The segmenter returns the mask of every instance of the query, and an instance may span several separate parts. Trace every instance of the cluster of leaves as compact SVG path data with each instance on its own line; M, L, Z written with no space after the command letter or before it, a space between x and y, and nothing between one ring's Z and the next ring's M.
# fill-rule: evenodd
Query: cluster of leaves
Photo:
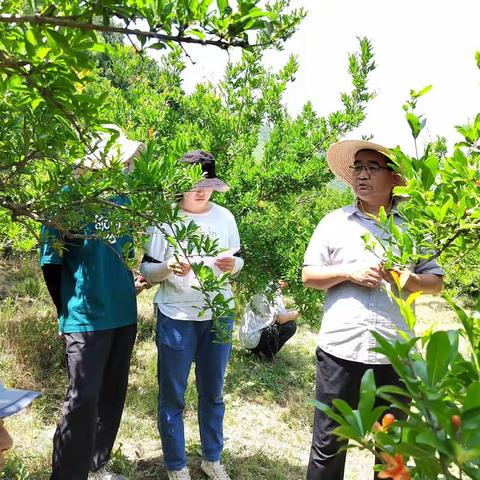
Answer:
M465 138L456 144L452 154L448 155L443 139L427 144L422 155L417 155L413 157L406 154L398 147L390 151L392 162L405 181L405 185L396 188L395 192L400 198L398 209L405 221L401 228L397 226L382 208L378 219L381 226L391 237L390 245L386 248L382 259L389 268L396 267L400 269L413 265L421 261L439 257L451 267L459 264L461 269L467 266L473 273L479 266L478 259L480 255L480 113L468 124L456 128ZM414 114L418 99L431 89L427 87L418 92L412 90L410 99L404 106L406 116L415 142L427 122L424 116ZM373 249L374 239L366 238L369 248ZM475 294L475 286L470 291Z
M356 446L369 451L385 460L383 453L408 466L411 478L422 480L430 480L441 475L447 479L461 479L463 473L472 479L480 479L480 300L471 316L450 300L464 328L460 330L439 331L392 345L380 335L374 334L379 346L377 350L386 355L404 383L404 388L389 386L376 388L373 373L370 369L362 379L361 398L357 409L353 409L347 404L339 400L333 400L334 409L317 401L316 406L332 417L340 425L334 432L341 437L352 440ZM406 420L396 422L389 428L380 428L376 422L388 407L376 405L377 396L398 410L405 412L408 416ZM468 353L464 355L458 352L460 335L464 337L468 346Z
M224 49L235 46L249 49L254 42L259 42L265 47L279 47L295 30L304 14L300 9L287 12L289 0L269 2L239 1L233 9L226 0L170 1L157 2L108 0L103 2L81 0L69 1L3 1L0 10L0 232L3 246L32 246L26 243L13 240L19 233L30 232L29 238L37 236L38 222L53 227L72 237L85 237L85 227L92 224L99 216L108 220L109 233L94 232L95 237L118 236L128 232L138 239L150 224L174 223L171 206L176 194L189 189L200 177L199 168L189 171L177 167L175 160L178 149L162 156L153 143L137 163L137 171L126 177L117 163L109 169L74 177L72 163L90 151L97 132L110 116L105 94L91 95L89 88L99 80L96 71L96 54L109 52L109 44L100 32L125 38L137 38L143 46L157 48L188 44L213 45ZM116 194L130 197L130 204L115 205L111 200ZM148 27L145 31L137 27L146 23ZM178 242L188 242L186 238L177 238ZM221 309L216 314L220 317L225 313ZM142 136L143 141L154 138Z
M239 2L233 11L226 1L212 2L163 2L161 7L145 2L59 2L53 5L42 2L3 4L1 17L0 74L4 79L1 128L0 203L4 244L10 243L17 223L35 235L40 221L72 236L83 236L83 228L97 217L108 217L108 236L132 233L136 244L141 247L148 224L176 223L170 206L180 192L188 190L200 173L179 168L174 160L190 149L201 148L215 153L219 175L231 185L230 191L218 200L232 211L238 220L246 266L238 284L245 297L261 289L273 279L286 276L293 288L295 301L312 319L318 307L318 296L304 290L298 280L304 250L318 219L331 209L344 205L351 198L348 192L327 189L332 177L323 158L329 145L362 122L371 93L367 89L368 74L374 69L370 42L361 38L359 51L349 56L348 68L352 77L353 91L341 94L343 108L327 117L319 117L308 102L297 117L290 116L281 100L298 67L293 56L278 73L263 68L261 48L252 49L248 31L261 32L255 42L277 46L289 37L304 14L301 10L287 13L288 1L281 0L260 8L257 1ZM120 165L74 178L71 163L87 153L100 124L112 122L121 126L129 137L149 143L147 150L137 162L135 172L125 177ZM222 47L237 45L248 48L239 63L229 65L220 84L199 84L190 96L183 91L181 50L171 43L209 43ZM155 39L172 48L157 65L136 48L122 45L122 35L135 35L140 39ZM143 19L149 24L148 34L137 29L131 34L130 24L140 25ZM130 203L117 206L110 201L114 195L127 196ZM175 240L179 249L193 244L181 236ZM228 302L217 295L217 301L225 306ZM120 26L112 25L112 19L122 22Z
M29 2L3 2L0 11L0 74L1 78L0 129L0 207L10 211L15 221L21 217L43 222L58 186L52 191L45 188L45 178L56 179L58 185L64 185L71 175L71 164L74 159L81 158L92 143L92 134L104 122L106 115L105 97L89 95L84 89L97 79L94 74L95 60L91 52L104 52L109 48L98 31L115 32L121 29L110 25L113 19L121 19L125 25L143 20L148 22L149 28L146 32L135 30L137 38L147 38L160 30L170 35L176 30L176 36L169 40L169 45L193 42L199 36L191 38L187 32L191 31L203 32L225 48L237 44L246 48L250 46L247 34L260 28L258 22L267 22L271 38L266 45L275 45L291 35L303 15L302 11L285 12L288 2L282 1L260 8L257 1L239 2L235 11L223 0L214 8L211 1L179 2L110 1L98 3L83 1L61 1L54 3L33 0ZM98 25L93 20L99 17L104 20Z
M457 260L469 251L480 247L480 113L473 122L456 128L465 139L455 145L453 154L447 155L445 151L439 150L436 143L427 144L424 153L417 158L405 155L398 147L392 151L394 161L401 175L408 180L405 186L397 187L396 194L408 197L408 201L401 203L399 211L406 220L407 229L402 232L393 232L397 244L401 246L403 258L400 264L405 266L405 259L415 263L422 258L442 255L445 261ZM410 119L412 135L416 138L425 124L425 119L421 120L414 113L417 98L429 90L424 88L421 92L412 92L411 108L407 113ZM436 252L432 254L432 245ZM412 117L418 120L413 122Z
M132 54L132 48L113 44L111 53L100 58L99 80L91 90L93 96L105 95L105 101L109 106L109 120L122 125L135 139L150 138L159 157L181 156L185 151L199 148L212 152L216 156L217 174L230 185L230 191L213 199L234 212L239 228L245 266L236 284L238 297L246 298L262 289L272 280L285 276L291 286L294 299L308 318L318 318L318 293L304 290L299 278L304 252L313 231L320 218L328 212L351 201L351 193L331 184L332 176L325 162L324 155L330 144L362 122L366 105L372 95L367 89L367 77L374 67L370 42L361 38L359 52L349 56L349 69L354 87L350 94L342 94L344 108L324 118L317 115L309 102L296 118L289 115L283 102L283 95L299 67L294 56L276 73L262 66L262 53L258 50L244 53L240 62L228 64L223 78L218 85L207 83L197 85L192 94L186 94L182 88L181 74L184 68L180 50L162 57L160 66L147 58Z

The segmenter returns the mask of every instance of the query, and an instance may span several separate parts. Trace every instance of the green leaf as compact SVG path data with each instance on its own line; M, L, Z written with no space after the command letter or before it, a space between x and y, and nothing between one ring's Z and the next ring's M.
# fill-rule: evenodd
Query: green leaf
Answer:
M422 430L416 437L416 442L420 444L424 444L430 446L439 451L443 453L448 454L449 450L447 441L443 441L438 438L434 433L428 430Z
M318 409L327 415L335 421L340 425L347 425L347 423L344 418L340 415L336 413L327 405L322 402L320 402L316 400L310 400L306 402L313 405Z
M25 32L25 40L30 44L33 46L35 46L37 42L36 41L33 31L31 29L27 29Z
M108 53L111 47L108 44L104 43L97 42L93 44L89 49L91 51L102 53Z
M432 89L432 85L429 85L425 87L416 94L416 97L418 97L422 96L427 93Z
M159 42L152 44L147 47L153 49L158 50L162 50L167 48L167 47L166 43L162 42Z
M447 333L443 331L433 333L428 343L426 356L427 366L427 373L430 384L433 386L442 381L447 371L451 356L449 354L451 347Z
M36 54L36 58L40 60L42 62L51 50L49 47L41 46L37 49Z
M415 300L421 296L423 292L421 291L416 291L418 292L414 292L409 295L406 301L407 306L411 306L411 305Z
M422 129L421 123L419 118L415 114L411 112L407 112L406 114L406 118L411 130L412 136L413 136L415 140L419 135Z
M359 402L358 409L360 413L363 424L363 430L369 429L372 426L368 424L370 421L373 408L374 408L376 392L376 387L374 374L372 369L368 369L363 376L361 381L360 390L360 398Z
M478 382L474 382L468 386L463 406L463 411L471 410L480 407L480 382L476 381Z
M192 35L202 40L203 40L207 37L206 36L205 32L197 29L191 29L187 31L186 30L186 35Z
M217 5L220 12L223 15L228 6L228 0L217 0Z
M41 97L37 97L33 99L30 104L33 112L34 112L39 105L39 104L43 102L43 98Z

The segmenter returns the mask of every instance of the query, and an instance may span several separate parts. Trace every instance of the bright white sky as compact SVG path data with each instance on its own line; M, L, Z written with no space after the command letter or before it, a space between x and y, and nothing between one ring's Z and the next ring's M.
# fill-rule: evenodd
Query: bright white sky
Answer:
M451 144L459 138L453 127L473 118L480 110L480 73L475 62L475 51L480 49L480 1L474 0L292 0L293 6L305 6L309 14L294 37L288 41L284 52L267 53L266 62L273 67L280 67L291 53L298 56L300 67L296 80L288 89L285 100L290 112L296 114L307 100L311 100L317 112L324 115L339 107L339 92L350 89L347 71L347 54L357 49L357 36L366 36L372 40L377 68L372 75L370 85L378 94L367 108L367 120L349 138L372 134L376 142L390 146L401 145L406 151L413 152L413 144L402 108L411 88L418 90L432 83L434 88L419 101L418 113L427 114L427 131L423 139L434 138L436 134L446 136ZM188 67L185 74L185 86L189 91L199 79L216 80L221 77L228 55L212 47L189 47L189 51L196 63Z

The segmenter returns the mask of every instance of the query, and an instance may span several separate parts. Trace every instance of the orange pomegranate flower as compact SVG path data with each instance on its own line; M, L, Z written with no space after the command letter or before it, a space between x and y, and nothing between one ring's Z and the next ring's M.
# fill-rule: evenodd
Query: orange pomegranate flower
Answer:
M378 421L374 423L373 428L374 431L379 432L388 432L389 427L395 422L395 418L393 414L388 413L382 418L382 422L381 426Z
M406 480L410 480L410 472L404 464L403 460L403 456L400 454L396 454L393 458L391 455L384 453L380 453L381 458L386 464L386 468L378 474L378 478L381 479Z

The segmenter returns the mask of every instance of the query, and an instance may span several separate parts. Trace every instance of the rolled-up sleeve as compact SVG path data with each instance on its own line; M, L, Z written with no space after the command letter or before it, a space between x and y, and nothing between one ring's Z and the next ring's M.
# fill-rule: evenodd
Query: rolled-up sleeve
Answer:
M229 235L228 244L229 248L240 252L240 238L238 228L234 216L231 214L229 229ZM232 276L237 276L243 267L244 265L244 261L242 257L235 255L234 257L235 263L231 273Z
M421 274L430 273L442 276L444 275L444 270L439 265L435 259L427 261L422 261L418 262L414 269L414 273Z
M304 267L309 266L326 266L330 264L329 246L327 231L328 233L328 215L318 224L311 238L305 253L303 265Z
M146 254L140 268L141 272L149 284L157 284L167 279L172 273L168 267L168 259L172 257L173 253L171 248L161 232L157 227L150 227L147 233L150 235L146 250Z

